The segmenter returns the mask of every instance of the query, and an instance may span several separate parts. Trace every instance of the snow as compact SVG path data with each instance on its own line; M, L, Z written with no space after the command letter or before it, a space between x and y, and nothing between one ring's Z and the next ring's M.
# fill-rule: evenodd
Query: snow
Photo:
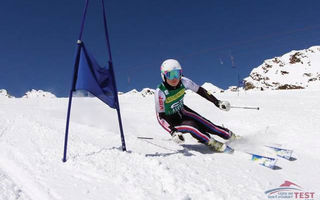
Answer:
M149 95L152 95L153 96L155 92L155 90L153 89L147 88L145 88L140 92L143 97L145 97Z
M2 89L0 89L0 98L12 98L12 96L6 91L8 90Z
M96 98L77 97L73 99L69 137L68 159L66 163L62 163L66 114L68 98L0 98L0 199L9 200L13 199L26 200L52 200L143 199L175 199L179 200L196 199L268 199L264 192L277 187L287 180L301 186L305 192L315 192L315 200L320 198L320 181L317 177L320 173L320 147L318 142L320 126L319 90L299 90L275 91L241 91L237 93L214 93L218 99L227 100L234 106L259 106L260 110L233 109L228 112L221 111L212 104L196 94L186 94L185 104L215 123L222 124L242 136L240 140L230 144L237 150L233 155L213 153L205 146L196 142L191 136L187 135L185 144L179 145L171 141L169 134L162 129L155 118L153 95L141 96L133 93L119 96L127 148L128 152L122 152L116 111L108 107ZM246 151L274 156L271 151L262 146L266 144L276 145L294 150L295 161L289 161L279 158L277 164L282 170L272 170L252 162ZM149 140L137 139L138 136L155 138Z
M264 61L263 64L253 69L249 77L245 78L244 81L253 85L257 88L270 89L277 89L282 86L286 85L290 85L298 87L307 88L305 89L319 87L320 77L320 46L314 46L307 49L297 51L297 50L292 51L283 55L283 56L270 59Z
M41 90L37 90L33 89L30 91L26 92L26 94L21 98L36 98L43 97L50 98L54 98L57 97L53 94L49 92Z
M139 93L138 90L134 89L124 94L130 94L128 95L133 94Z
M219 88L211 83L206 82L201 86L210 92L213 93L219 93L224 90L220 88Z

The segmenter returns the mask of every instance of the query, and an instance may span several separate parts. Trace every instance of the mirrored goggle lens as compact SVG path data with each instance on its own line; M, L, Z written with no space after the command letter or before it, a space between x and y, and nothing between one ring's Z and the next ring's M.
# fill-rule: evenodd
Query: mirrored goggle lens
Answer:
M165 75L167 79L172 80L173 79L177 79L181 77L182 73L182 71L180 70L171 70L173 71L166 72Z

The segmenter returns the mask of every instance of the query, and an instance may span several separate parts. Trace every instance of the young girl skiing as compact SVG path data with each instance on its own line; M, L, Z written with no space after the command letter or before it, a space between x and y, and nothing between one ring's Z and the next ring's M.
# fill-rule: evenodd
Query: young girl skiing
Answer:
M163 62L161 66L161 76L163 81L156 90L155 95L155 101L157 117L158 121L163 128L171 134L173 141L180 143L184 142L183 133L189 133L200 142L207 145L215 151L222 152L226 149L227 145L210 137L210 134L217 135L226 140L232 140L236 138L235 134L226 128L214 124L186 106L183 102L185 91L189 89L203 97L225 112L230 110L230 103L227 101L220 101L207 91L189 79L182 76L182 69L178 61L173 59L168 59Z

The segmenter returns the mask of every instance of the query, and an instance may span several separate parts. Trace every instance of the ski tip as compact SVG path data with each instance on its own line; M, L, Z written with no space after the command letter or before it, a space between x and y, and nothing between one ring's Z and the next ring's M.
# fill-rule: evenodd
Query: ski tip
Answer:
M282 168L276 165L271 168L269 169L276 170L281 170Z
M224 153L229 153L230 154L234 153L234 149L227 145L225 151L224 149Z

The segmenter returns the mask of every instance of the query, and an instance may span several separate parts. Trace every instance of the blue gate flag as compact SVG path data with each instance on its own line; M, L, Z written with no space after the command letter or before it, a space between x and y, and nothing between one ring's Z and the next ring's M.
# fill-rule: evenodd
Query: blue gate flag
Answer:
M111 107L117 110L118 119L122 146L122 150L126 152L125 140L123 130L119 104L116 84L113 69L111 51L109 38L107 26L107 22L104 3L104 0L101 0L103 13L103 17L104 27L106 38L106 43L108 51L109 59L108 63L105 67L101 67L97 62L93 56L89 53L81 39L84 27L86 16L89 0L86 0L85 8L83 14L80 33L79 36L76 56L74 65L74 69L72 82L72 86L69 94L69 98L67 116L65 134L64 150L62 162L67 162L67 150L69 130L69 126L71 109L73 92L77 90L85 90L89 92Z
M86 90L114 109L116 108L116 99L115 95L117 95L113 74L109 66L101 67L94 58L88 51L85 47L83 41L81 44L81 48L79 65L76 83L75 88L77 90Z

